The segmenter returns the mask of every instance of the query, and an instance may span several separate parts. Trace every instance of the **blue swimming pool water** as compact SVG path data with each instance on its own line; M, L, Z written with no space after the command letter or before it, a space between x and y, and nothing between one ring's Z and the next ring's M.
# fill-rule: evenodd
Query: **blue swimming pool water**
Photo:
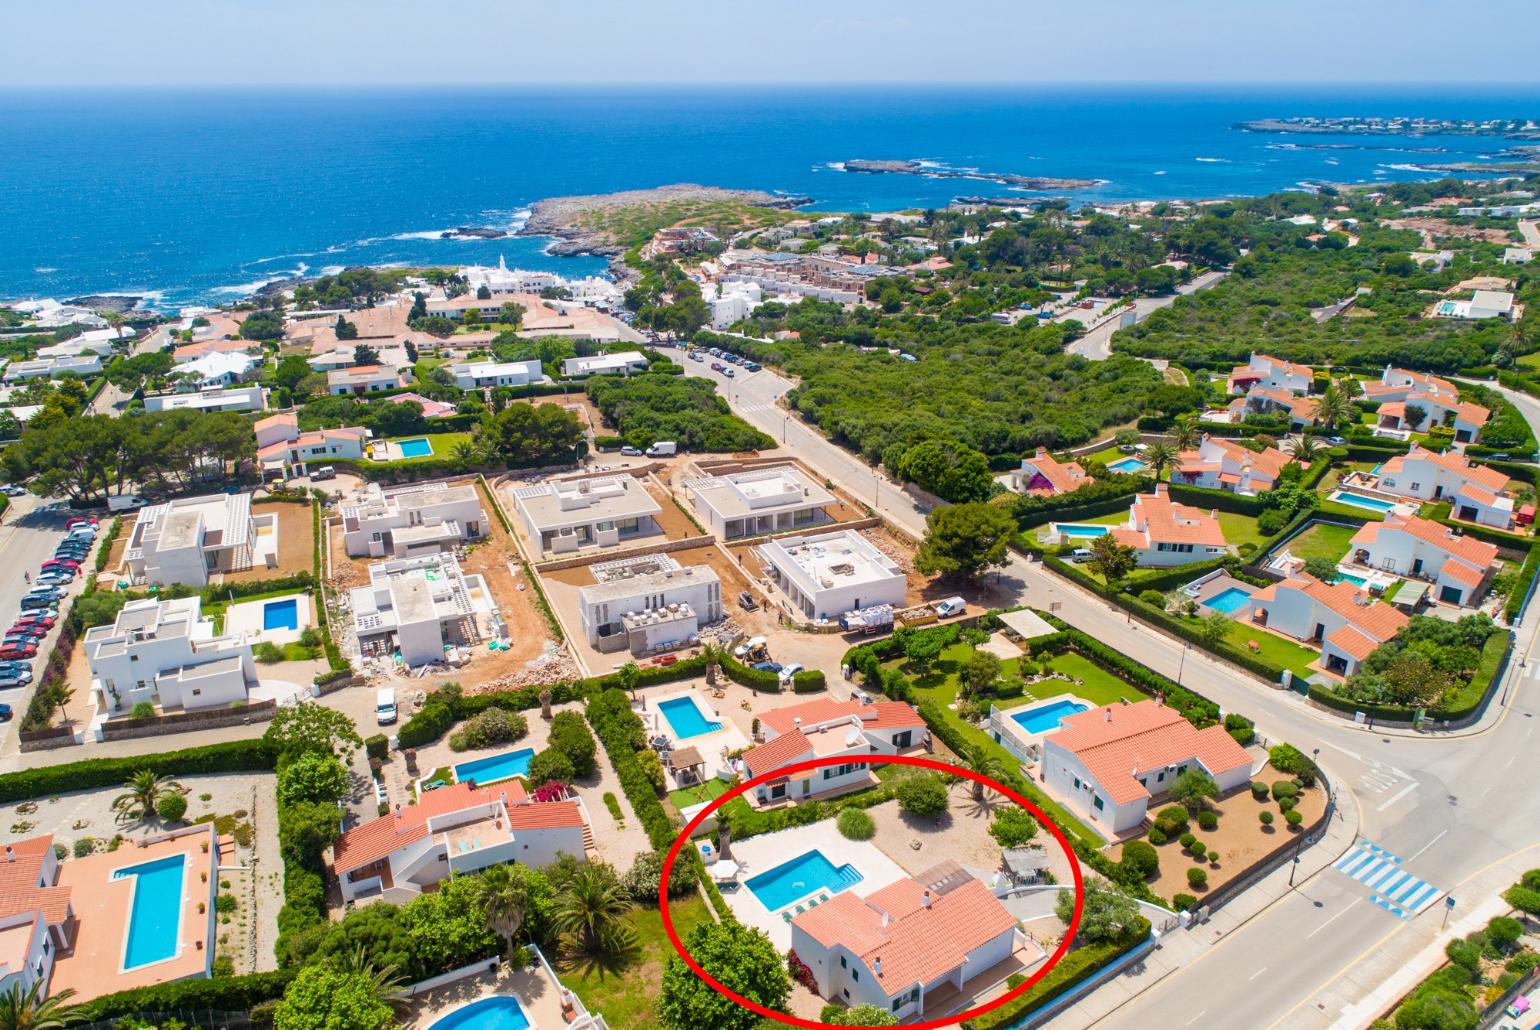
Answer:
M531 1025L517 998L509 995L501 995L483 999L452 1011L432 1024L428 1030L524 1030Z
M292 630L297 628L298 617L297 612L297 598L290 598L266 602L263 611L263 630L286 629Z
M1012 714L1011 719L1029 733L1036 734L1057 730L1064 718L1088 710L1088 706L1079 702L1067 700L1060 700Z
M1221 613L1230 614L1247 604L1251 594L1241 588L1231 587L1202 602L1204 606Z
M1134 456L1129 456L1108 464L1108 469L1115 472L1128 474L1139 471L1146 467L1146 463Z
M1364 586L1367 582L1367 577L1355 574L1339 571L1334 582L1348 582L1360 587Z
M133 894L128 922L123 968L129 970L173 957L178 952L182 889L186 856L179 854L115 871L113 879L134 878Z
M1069 523L1056 523L1057 532L1070 538L1093 538L1103 536L1108 532L1110 527L1102 525L1076 524Z
M457 783L473 780L479 785L486 785L517 776L526 776L535 751L531 748L524 748L455 765L453 769Z
M1330 495L1331 500L1377 512L1387 512L1394 508L1396 502L1344 490L1337 490Z
M1438 306L1438 312L1445 315L1452 314L1458 309L1454 301L1441 301Z
M658 706L674 732L675 736L682 739L696 736L722 729L722 723L708 720L691 697L680 697L663 702Z
M403 458L425 457L433 453L431 442L425 438L419 438L410 440L398 441L397 445Z
M821 890L838 893L862 881L862 875L850 864L836 867L821 851L814 849L746 881L748 888L767 909L774 912L808 895Z

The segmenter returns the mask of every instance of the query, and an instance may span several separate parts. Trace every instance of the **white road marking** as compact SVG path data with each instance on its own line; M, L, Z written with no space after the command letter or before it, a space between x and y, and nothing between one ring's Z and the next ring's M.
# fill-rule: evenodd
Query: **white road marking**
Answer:
M1350 911L1356 901L1361 900L1355 897L1340 912L1330 918L1310 933L1305 936L1306 941L1323 930L1333 922Z
M1446 829L1441 831L1430 840L1420 849L1412 855L1408 857L1407 862L1414 860L1431 847L1449 831Z
M1379 805L1376 810L1382 812L1410 793L1417 789L1419 783L1413 782Z
M1253 981L1265 971L1267 967L1264 966L1256 970L1248 979L1248 981Z
M1206 1014L1206 1010L1199 1013L1186 1023L1185 1026L1190 1026L1194 1024Z

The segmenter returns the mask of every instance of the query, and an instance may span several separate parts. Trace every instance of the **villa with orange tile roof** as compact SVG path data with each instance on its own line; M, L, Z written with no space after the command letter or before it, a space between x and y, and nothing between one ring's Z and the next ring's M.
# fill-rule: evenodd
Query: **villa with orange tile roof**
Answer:
M1112 837L1137 827L1145 820L1148 803L1166 793L1181 773L1192 767L1206 772L1224 792L1249 783L1252 759L1221 725L1197 729L1178 712L1153 699L1130 704L1107 705L1065 717L1057 730L1042 739L1042 775L1045 785Z
M1169 497L1166 484L1159 483L1152 494L1135 496L1125 525L1112 528L1109 532L1117 543L1133 548L1137 553L1137 564L1141 566L1176 566L1217 558L1229 553L1217 514L1172 501Z
M1262 386L1255 386L1245 396L1236 398L1229 404L1230 422L1237 423L1244 421L1248 415L1277 411L1288 413L1293 428L1314 424L1318 402L1314 399L1306 396L1296 395L1285 390Z
M1426 500L1450 499L1454 518L1507 530L1512 523L1514 507L1512 498L1504 494L1510 480L1508 476L1492 468L1475 464L1462 455L1452 452L1438 453L1413 444L1407 454L1395 456L1383 464L1379 471L1377 486L1383 492L1397 496Z
M438 418L455 414L457 409L454 404L433 400L417 393L406 393L393 395L385 400L392 403L414 402L422 405L424 418Z
M364 365L337 369L327 373L328 394L335 396L359 395L395 389L405 385L405 378L396 367L377 365Z
M1020 469L1013 473L1011 487L1015 492L1034 495L1052 495L1072 492L1091 481L1080 464L1076 462L1059 463L1045 448L1038 447L1034 457L1022 460Z
M1379 427L1403 432L1414 429L1424 431L1434 426L1444 426L1453 429L1455 441L1461 443L1478 442L1481 428L1491 417L1490 410L1480 405L1461 401L1457 387L1449 381L1430 375L1387 365L1380 381L1364 383L1366 399L1380 403L1377 413ZM1406 422L1406 408L1409 404L1423 409L1424 419L1414 427Z
M1027 944L1011 914L983 883L968 873L936 867L913 878L900 879L862 898L847 890L791 919L791 949L809 967L821 997L852 1006L871 1004L905 1021L918 1017L934 995L952 998L966 989L985 990L1011 970L1004 964Z
M1180 453L1172 473L1183 482L1198 487L1224 490L1243 495L1253 495L1273 490L1282 471L1293 459L1277 448L1269 447L1259 452L1251 450L1234 441L1205 434L1198 449Z
M388 901L402 904L452 875L469 873L511 861L538 868L551 864L563 853L584 861L587 818L581 799L538 802L530 797L519 779L509 779L484 788L467 781L422 792L416 803L343 832L333 845L330 865L337 878L344 902Z
M840 702L822 698L759 715L765 741L741 756L753 778L789 764L818 757L848 755L853 759L896 754L920 746L929 738L925 723L913 705L896 701L869 702L858 699ZM776 804L846 792L868 784L873 776L866 761L853 761L844 765L823 767L763 784L755 788L755 799L762 804Z
M1289 362L1266 355L1252 353L1247 365L1235 366L1228 379L1228 392L1232 395L1247 394L1258 386L1300 395L1308 393L1312 385L1314 373L1310 366Z
M1433 582L1437 601L1460 606L1472 606L1497 558L1498 549L1495 545L1459 534L1442 524L1416 517L1408 517L1391 514L1382 522L1368 522L1352 537L1350 556L1359 564Z
M365 456L370 430L360 427L343 427L300 433L295 413L284 413L257 421L253 426L256 437L258 465L265 479L308 475L308 465L334 459L359 460Z
M1341 677L1351 676L1379 645L1391 639L1409 621L1409 617L1387 603L1378 602L1347 580L1330 585L1305 573L1273 584L1250 596L1254 623L1321 649L1320 668Z
M230 339L210 339L204 341L188 344L175 348L172 353L174 364L179 365L205 357L211 354L222 354L245 353L251 350L260 348L260 343L248 340Z

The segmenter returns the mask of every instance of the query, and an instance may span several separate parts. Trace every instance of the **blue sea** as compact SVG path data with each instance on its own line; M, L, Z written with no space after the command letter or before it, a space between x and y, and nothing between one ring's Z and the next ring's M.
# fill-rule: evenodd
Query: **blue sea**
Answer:
M1479 159L1506 146L1491 138L1275 136L1233 130L1235 121L1302 114L1533 118L1540 114L1540 91L1319 88L1109 89L850 87L745 88L345 91L70 91L0 92L0 297L67 296L96 292L140 293L159 308L232 301L277 278L334 270L346 265L496 263L582 275L604 270L601 258L549 256L541 239L443 240L438 233L458 225L516 226L538 198L689 182L809 195L822 210L880 210L943 205L959 194L1002 195L1007 188L988 182L845 173L839 163L852 158L918 159L988 171L1107 180L1072 196L1079 201L1243 195L1293 188L1306 181L1381 181L1436 178L1417 164ZM1362 143L1365 149L1325 150L1287 147L1332 142ZM1441 154L1413 154L1397 146L1448 148Z

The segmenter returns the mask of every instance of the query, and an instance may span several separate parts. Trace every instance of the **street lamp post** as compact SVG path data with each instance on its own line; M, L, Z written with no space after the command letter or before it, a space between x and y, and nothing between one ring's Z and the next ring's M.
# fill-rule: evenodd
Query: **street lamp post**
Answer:
M1184 641L1184 647L1179 664L1179 670L1176 682L1179 687L1181 685L1185 664L1185 659L1187 654L1190 649L1190 642Z

